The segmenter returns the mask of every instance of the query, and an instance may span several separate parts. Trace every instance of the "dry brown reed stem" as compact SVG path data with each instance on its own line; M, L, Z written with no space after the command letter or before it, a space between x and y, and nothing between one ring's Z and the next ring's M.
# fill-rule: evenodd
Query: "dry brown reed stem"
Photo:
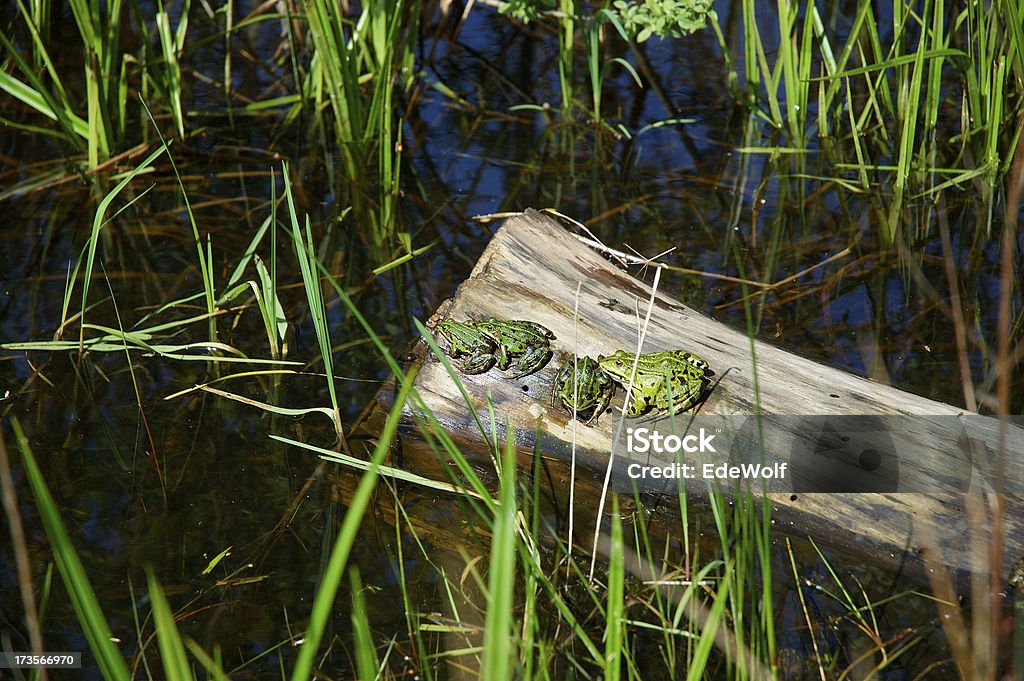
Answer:
M959 369L965 405L968 410L976 413L977 409L967 345L967 331L959 288L959 280L957 275L945 204L940 194L940 200L937 210L937 218L943 251L943 258L949 294L949 313L952 318Z
M14 484L2 429L0 429L0 495L8 522L14 554L17 575L25 616L25 623L33 653L41 655L45 652L34 595L32 576L31 563ZM38 668L38 679L44 681L48 678L46 668Z
M940 547L928 522L920 523L930 583L937 600L940 619L961 679L993 681L998 677L999 634L1003 615L1004 507L1001 485L1006 469L1006 434L1013 356L1010 346L1010 329L1013 288L1018 282L1013 272L1015 253L1017 218L1024 201L1024 146L1018 146L1007 186L1005 219L1001 246L999 306L997 324L997 350L995 359L998 415L1001 421L998 438L993 481L996 489L980 494L967 494L963 502L970 529L973 560L971 570L971 630L969 635L957 598L951 576L943 564Z
M1006 468L1006 458L1008 418L1010 406L1010 387L1013 368L1010 346L1010 335L1013 289L1018 283L1017 277L1013 276L1018 215L1024 205L1024 145L1018 144L1012 168L1008 178L1002 248L999 307L997 319L997 394L1000 425L996 453L994 482L997 490L989 493L993 516L992 535L989 558L992 574L990 594L990 622L993 632L999 631L999 623L1002 615L1004 543L1002 483ZM993 654L997 652L994 643Z

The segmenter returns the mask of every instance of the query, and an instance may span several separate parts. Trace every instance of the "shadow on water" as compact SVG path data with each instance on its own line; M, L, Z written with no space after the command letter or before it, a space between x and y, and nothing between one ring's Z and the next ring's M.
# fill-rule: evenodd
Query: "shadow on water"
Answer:
M186 53L191 136L170 146L203 238L209 238L215 280L224 283L283 190L280 161L289 160L298 208L311 216L318 259L340 282L389 347L399 353L417 337L412 318L426 319L467 275L493 229L468 219L476 214L550 206L586 222L603 241L651 255L674 249L662 260L706 274L665 277L662 288L728 324L745 327L744 289L716 273L772 284L807 271L784 286L765 287L753 302L757 334L836 366L956 405L964 402L943 290L938 294L927 282L945 280L942 244L934 231L890 247L880 237L878 199L831 172L829 150L815 147L807 154L740 153L785 141L733 98L719 44L709 30L684 40L648 41L635 50L609 39L605 57L631 58L650 84L639 90L627 72L613 70L605 83L602 114L621 128L598 125L583 115L561 116L556 35L547 24L518 25L485 8L470 12L465 23L424 9L415 57L420 80L395 103L403 118L397 230L426 251L378 276L372 271L399 256L402 248L371 249L359 215L345 212L354 193L365 192L371 209L377 200L366 185L346 176L336 146L314 122L284 126L286 107L246 112L243 103L286 94L292 66L269 49L280 43L275 22L255 22L236 35L232 98L218 86L225 54L217 22L193 7L197 49ZM143 566L152 565L174 605L183 631L209 650L221 646L227 668L250 661L234 678L263 678L291 658L355 475L266 438L271 432L329 448L335 445L330 421L314 413L297 420L189 389L226 373L204 361L176 361L144 352L78 353L4 350L0 356L0 412L9 444L8 418L17 418L27 433L122 649L137 650L135 617L147 610ZM81 256L97 201L135 161L122 161L105 177L72 173L60 143L21 132L3 136L0 186L19 189L2 193L0 343L50 339L59 328L68 270ZM180 188L163 157L130 184L102 235L87 322L112 329L203 315L202 281ZM436 568L454 576L487 550L475 519L459 503L405 487L380 496L352 556L372 593L367 600L374 629L411 657L406 611L414 608L428 622L451 624L448 596ZM800 586L792 583L789 554L778 544L775 590L785 628L801 632L781 642L792 679L806 674L812 636L833 651L837 674L872 645L825 592L828 579L820 557L804 545L796 549ZM998 296L997 249L977 248L976 214L985 208L966 195L945 195L941 205L981 336L993 338ZM361 328L332 296L327 305L344 423L354 423L389 373ZM276 243L279 293L288 324L287 357L312 374L323 370L289 239L282 234ZM230 390L251 399L299 408L331 404L322 377L254 376L230 382ZM233 300L216 319L217 339L251 357L269 357L266 330L249 297ZM64 598L54 598L46 620L46 643L52 650L84 650L86 643ZM894 637L936 628L931 605L902 602L877 614ZM30 496L15 468L37 585L43 578L48 548ZM19 628L18 583L10 553L0 552L5 627ZM876 601L900 589L889 575L842 561ZM332 644L338 669L346 669L348 594L342 593ZM183 344L207 341L205 321L177 328L167 342ZM793 599L800 588L809 594L817 631L810 635ZM979 390L993 389L980 352L970 359ZM719 4L720 23L735 37L738 6ZM926 223L931 197L908 201L907 211ZM4 117L39 122L8 99L0 107ZM28 642L15 633L10 647L27 651ZM142 142L157 143L152 130L141 124ZM203 570L225 549L231 552L207 574ZM644 129L670 117L692 121ZM79 325L71 323L63 338L77 339ZM902 668L927 665L925 652ZM1023 409L1018 371L1015 411ZM398 585L415 586L411 602Z

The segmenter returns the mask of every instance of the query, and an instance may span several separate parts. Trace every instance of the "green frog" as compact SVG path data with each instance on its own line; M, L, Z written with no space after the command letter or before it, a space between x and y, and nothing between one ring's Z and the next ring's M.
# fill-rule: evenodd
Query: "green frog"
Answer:
M547 364L552 355L550 343L555 337L553 333L545 327L534 322L518 320L501 321L494 318L490 318L484 321L474 322L473 327L485 337L493 341L496 347L496 364L502 371L511 370L510 377L517 378L536 372Z
M568 411L573 412L578 416L591 410L591 416L585 422L586 426L596 422L600 415L607 409L614 391L615 384L610 376L600 368L597 361L587 356L573 358L572 355L561 364L555 377L552 389L552 399L558 397Z
M464 357L460 364L461 370L467 374L479 374L488 371L498 360L496 344L494 340L480 332L472 322L466 323L447 319L437 324L434 332L447 344L446 353L453 359Z
M673 350L642 354L639 356L631 394L631 404L626 412L627 416L638 416L653 407L669 414L677 414L695 405L700 399L706 387L710 372L708 363L694 354L680 350ZM599 357L598 365L621 385L627 386L633 369L634 353L621 350L607 357Z

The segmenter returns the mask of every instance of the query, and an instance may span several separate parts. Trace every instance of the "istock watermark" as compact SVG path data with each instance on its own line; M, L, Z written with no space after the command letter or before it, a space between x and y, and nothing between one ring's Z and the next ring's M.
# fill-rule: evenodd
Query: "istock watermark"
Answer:
M785 479L790 464L782 462L768 463L741 463L737 465L719 461L708 461L706 457L718 453L714 445L715 437L721 433L720 428L712 432L704 428L698 428L696 432L682 435L672 433L664 434L657 430L644 427L635 428L629 427L626 432L626 445L629 458L635 460L626 466L626 474L629 479L636 481L667 480L776 480ZM636 455L651 455L648 459L663 460L667 455L675 459L680 453L700 456L700 460L686 460L657 465L636 462Z
M716 435L707 433L704 428L700 428L698 433L680 436L674 434L662 435L659 431L646 428L627 428L627 450L632 454L638 453L643 454L651 452L661 454L675 454L681 451L687 453L717 453L712 443Z
M700 464L678 463L662 466L650 466L633 462L627 465L627 475L634 480L670 480L674 479L737 480L749 480L758 479L763 480L786 479L789 464L776 462L771 464L745 464L735 465L707 463Z
M704 490L710 482L723 491L749 490L779 493L975 493L995 491L1024 495L1024 416L1013 416L1003 422L996 418L962 413L954 415L703 415L658 421L628 420L614 448L613 489L627 493L639 487L646 491L675 493L682 481L689 489Z

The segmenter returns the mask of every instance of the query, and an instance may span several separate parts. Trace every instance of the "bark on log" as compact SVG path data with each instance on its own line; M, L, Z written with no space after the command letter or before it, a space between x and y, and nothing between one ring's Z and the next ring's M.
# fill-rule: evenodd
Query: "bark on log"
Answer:
M749 488L770 500L777 524L860 554L920 570L928 532L936 537L940 561L961 569L970 568L990 525L967 524L966 500L973 499L982 514L991 510L985 491L998 488L1005 506L1005 565L1024 555L1024 528L1019 511L1024 479L1024 432L1019 421L1008 428L1002 472L995 471L999 427L997 421L856 376L789 353L701 315L624 272L550 216L531 210L506 220L455 297L441 306L432 320L529 319L554 331L556 356L542 371L514 381L495 368L482 375L458 375L470 402L490 431L488 399L493 404L499 439L511 428L522 450L538 446L543 453L567 461L573 454L587 476L603 479L618 434L611 470L619 487L628 484L627 463L667 467L680 458L667 454L627 455L626 428L643 426L666 434L716 434L717 454L685 455L690 463L714 462L787 464L786 477L748 484L732 479L717 482L726 488ZM715 373L709 395L701 405L672 419L628 423L620 429L620 413L613 409L590 426L578 422L550 397L561 354L597 357L621 349L635 351L641 322L654 299L642 351L687 349L708 361ZM438 359L420 343L422 365L414 383L423 401L445 428L464 439L481 441L492 434L480 431L458 386ZM690 493L707 494L709 482L699 467L685 484ZM622 405L624 389L618 388L612 407ZM764 419L752 419L757 404ZM410 421L416 416L407 404Z

